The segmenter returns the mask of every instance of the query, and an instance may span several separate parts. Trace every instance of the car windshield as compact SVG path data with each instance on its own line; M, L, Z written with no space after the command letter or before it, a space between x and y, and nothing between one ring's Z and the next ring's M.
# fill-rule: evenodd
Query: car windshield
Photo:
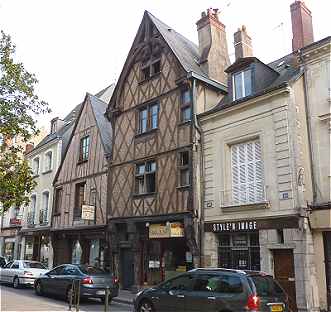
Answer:
M29 268L42 269L46 269L41 263L37 262L23 262L24 269L25 268Z
M274 279L270 276L255 275L250 277L253 281L255 285L257 293L257 295L263 297L276 296L283 295L284 293L282 289Z
M79 269L80 269L82 273L90 275L103 274L105 274L105 271L100 268L99 268L92 266L85 265L81 265L80 267L79 265Z

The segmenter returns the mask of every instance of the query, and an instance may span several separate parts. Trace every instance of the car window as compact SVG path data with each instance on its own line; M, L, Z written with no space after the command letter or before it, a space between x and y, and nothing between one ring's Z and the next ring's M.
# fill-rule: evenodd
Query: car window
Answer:
M6 264L6 260L2 257L0 257L0 267L4 267Z
M63 275L64 269L66 267L62 266L60 266L53 269L53 270L49 272L49 275Z
M11 268L12 269L19 269L19 263L18 262L14 262L14 263Z
M75 266L66 266L64 269L64 270L63 274L66 275L80 275L79 271L78 270Z
M10 267L13 263L13 261L12 261L8 263L7 263L4 268L10 268Z
M26 268L31 268L42 269L46 269L41 263L37 262L32 262L27 261L23 262L23 267Z
M284 292L277 282L270 276L267 276L257 275L255 276L251 276L250 278L252 279L256 289L257 295L262 297L266 297L278 295L282 294L283 296Z
M190 275L184 275L186 276L181 276L177 278L170 280L162 285L162 289L169 291L170 290L192 290L193 282L193 277Z
M79 268L82 272L82 273L90 275L105 274L105 271L100 268L99 268L92 266L84 265L80 265Z
M243 288L242 283L240 277L236 276L226 275L202 275L196 277L193 288L194 291L215 292L224 293L239 293L243 292Z

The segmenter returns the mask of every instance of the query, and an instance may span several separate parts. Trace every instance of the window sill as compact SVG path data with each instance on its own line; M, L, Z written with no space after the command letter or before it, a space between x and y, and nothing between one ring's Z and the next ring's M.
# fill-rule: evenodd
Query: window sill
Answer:
M154 74L148 78L145 79L138 82L138 85L141 85L160 76L161 72L161 71L159 72Z
M54 213L53 215L54 217L62 215L61 214L59 211L58 213Z
M52 169L50 169L48 170L43 172L42 174L44 175L52 172Z
M39 176L39 174L33 174L32 178L38 178Z
M135 198L150 197L154 197L158 194L155 192L151 193L147 193L139 194L133 194L132 197Z
M138 138L154 134L160 129L158 128L154 128L152 129L147 131L143 133L139 133L135 134L135 138Z
M176 189L180 191L183 191L191 188L191 185L185 185L183 186L177 186Z
M221 205L220 207L223 211L224 212L236 212L244 210L252 210L265 209L270 208L270 202L268 201L260 201L262 202L250 203L243 204L229 205Z
M180 121L178 124L178 126L184 126L190 124L191 124L192 120L189 120L185 121Z
M79 160L77 163L77 165L80 165L85 163L88 162L88 159L84 160Z

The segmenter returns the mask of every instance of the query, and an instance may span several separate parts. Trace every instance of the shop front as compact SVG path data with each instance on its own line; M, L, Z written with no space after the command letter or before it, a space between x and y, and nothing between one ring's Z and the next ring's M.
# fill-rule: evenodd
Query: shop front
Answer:
M1 242L2 240L0 254L6 257L7 261L12 260L18 259L19 258L20 246L20 241L18 236L19 230L16 228L10 228L6 229L4 227L1 231L0 236Z

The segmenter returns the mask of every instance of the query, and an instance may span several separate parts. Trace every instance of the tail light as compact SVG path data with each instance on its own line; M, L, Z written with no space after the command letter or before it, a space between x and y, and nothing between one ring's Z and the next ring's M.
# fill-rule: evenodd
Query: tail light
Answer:
M113 277L113 284L115 284L119 283L119 279L117 277Z
M247 308L250 311L257 311L259 310L260 302L260 298L257 296L255 295L251 295L248 297Z
M82 279L81 284L85 285L89 285L93 284L93 281L91 277L86 277Z
M33 273L28 271L24 271L24 275L27 276L33 276Z

